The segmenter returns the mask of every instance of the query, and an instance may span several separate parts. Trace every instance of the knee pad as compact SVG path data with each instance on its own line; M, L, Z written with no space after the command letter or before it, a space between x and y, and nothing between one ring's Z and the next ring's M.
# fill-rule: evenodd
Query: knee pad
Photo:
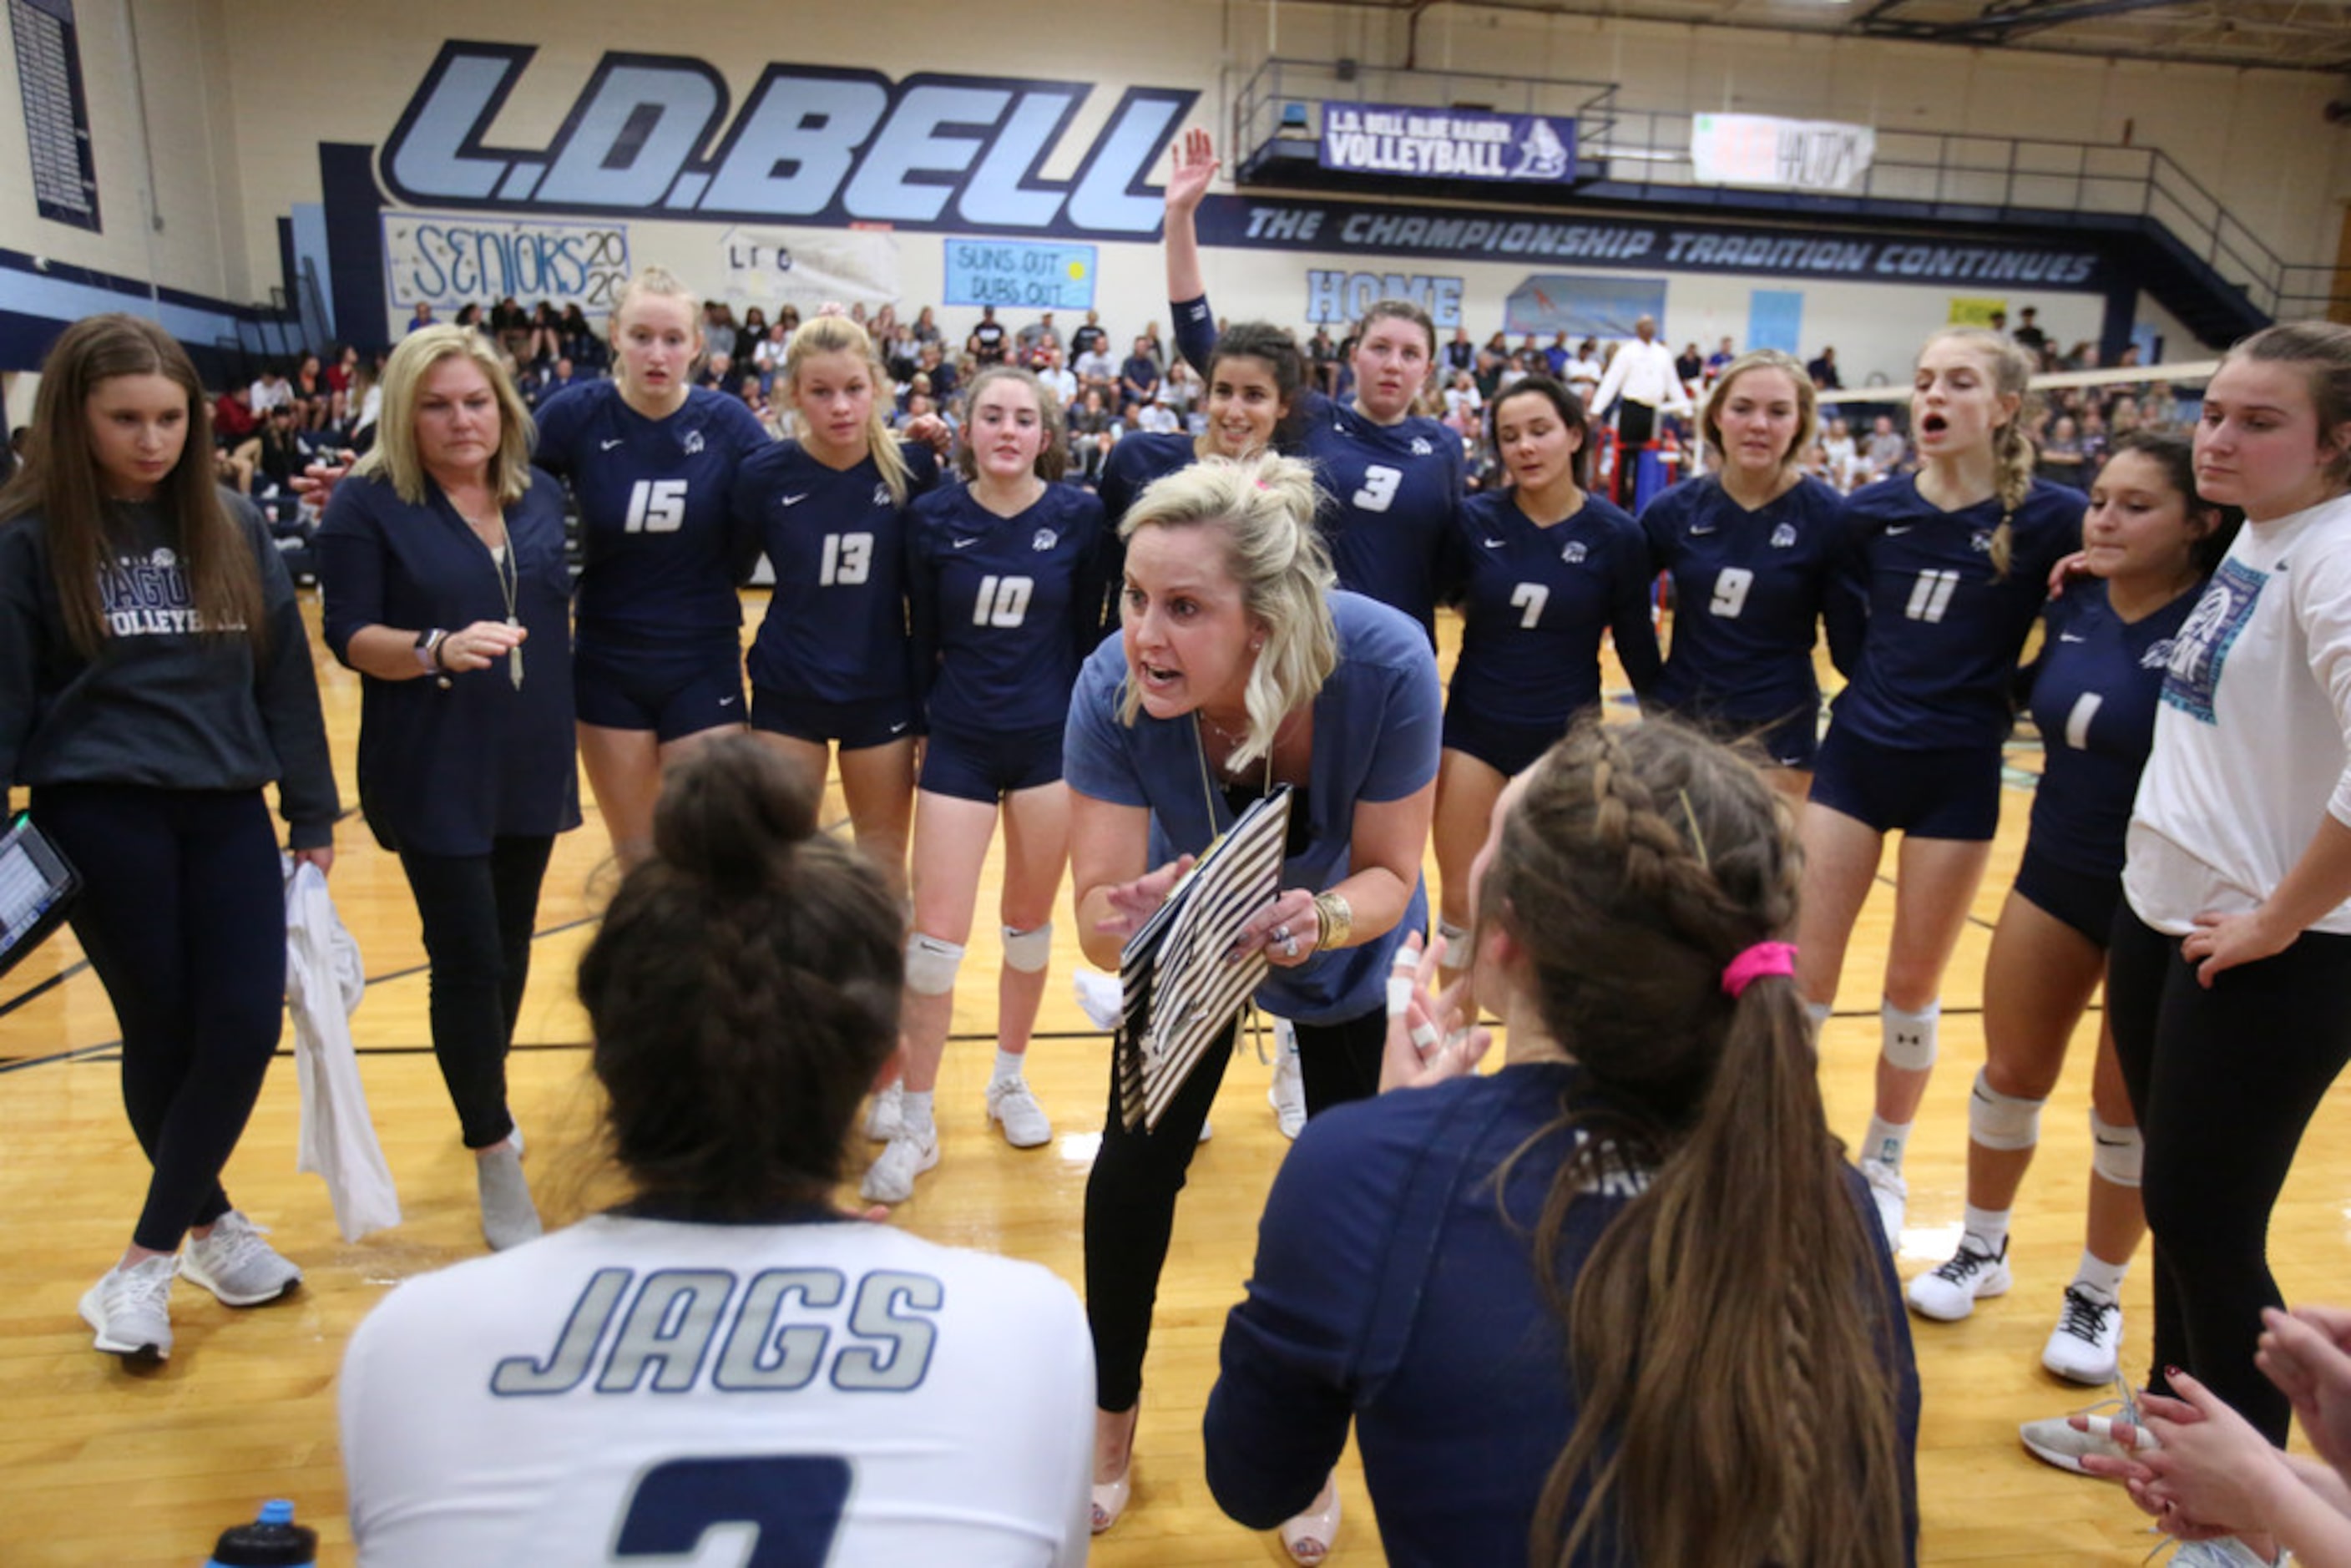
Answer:
M1437 934L1445 943L1444 965L1449 968L1466 967L1469 962L1472 934L1470 929L1440 917L1437 923Z
M1024 973L1037 973L1047 969L1050 964L1054 923L1049 920L1036 928L1024 932L1008 926L1002 927L1003 958L1007 967Z
M936 996L952 994L966 949L960 945L947 943L916 931L908 937L905 952L904 979L907 989L919 995Z
M1886 1002L1880 1007L1883 1033L1882 1054L1895 1067L1908 1071L1923 1071L1932 1067L1938 1053L1938 1033L1939 1002L1931 1002L1925 1008L1912 1013Z
M2037 1145L2040 1117L2044 1101L2004 1095L1990 1087L1987 1072L1980 1069L1970 1097L1969 1115L1970 1136L1973 1143L1991 1151L2011 1151L2030 1149Z
M2141 1186L2144 1148L2143 1135L2136 1126L2121 1127L2106 1124L2093 1111L2089 1118L2094 1139L2093 1169L2097 1175L2117 1186L2137 1189Z

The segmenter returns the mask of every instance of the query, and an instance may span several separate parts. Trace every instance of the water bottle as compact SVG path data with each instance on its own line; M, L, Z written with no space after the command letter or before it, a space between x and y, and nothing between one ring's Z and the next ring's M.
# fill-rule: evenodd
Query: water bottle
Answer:
M204 1568L316 1568L317 1535L313 1530L294 1524L294 1505L285 1499L266 1501L256 1522L235 1526L223 1532Z

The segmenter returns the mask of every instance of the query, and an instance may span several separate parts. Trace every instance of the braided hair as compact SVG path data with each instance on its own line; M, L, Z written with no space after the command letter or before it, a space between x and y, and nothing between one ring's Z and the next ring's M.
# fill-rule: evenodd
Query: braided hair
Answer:
M1856 1291L1881 1277L1876 1243L1823 1116L1808 1022L1792 979L1759 978L1732 998L1719 982L1729 959L1793 924L1800 861L1779 797L1740 756L1669 721L1615 726L1586 719L1540 761L1504 824L1482 892L1481 921L1499 921L1531 964L1533 1000L1551 1036L1583 1068L1608 1110L1570 1111L1511 1157L1569 1132L1577 1146L1551 1182L1532 1235L1534 1269L1567 1328L1568 1372L1583 1414L1546 1480L1531 1536L1531 1562L1564 1564L1606 1560L1732 1568L1771 1563L1854 1568L1900 1561L1905 1501L1896 1460L1896 1391L1879 1345L1900 1305ZM1562 1260L1568 1211L1629 1166L1652 1173L1571 1278Z
M821 1200L840 1178L856 1105L895 1048L902 970L903 917L880 872L860 853L817 830L816 801L784 762L750 736L716 738L666 778L654 820L653 857L629 873L580 964L577 988L592 1024L591 1068L607 1092L606 1127L614 1157L644 1199L713 1220L758 1218L787 1205Z
M1953 328L1933 334L1928 344L1955 340L1983 357L1997 394L2018 398L2016 411L1992 432L1996 493L2002 513L1991 538L1989 553L1996 580L2005 580L2012 561L2012 518L2030 493L2038 457L2028 429L2037 410L2037 398L2030 389L2034 362L2023 349L1993 332L1982 328Z

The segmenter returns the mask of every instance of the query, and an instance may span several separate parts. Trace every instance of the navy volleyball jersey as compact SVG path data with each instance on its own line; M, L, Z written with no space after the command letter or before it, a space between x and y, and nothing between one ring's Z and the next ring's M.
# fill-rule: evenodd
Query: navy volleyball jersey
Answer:
M1387 603L1417 619L1434 643L1434 609L1450 570L1442 554L1466 489L1464 449L1460 437L1436 420L1412 415L1393 426L1377 426L1350 408L1311 391L1303 392L1303 434L1299 454L1313 461L1325 497L1318 517L1333 557L1340 586ZM1170 304L1176 350L1206 380L1210 374L1216 337L1213 313L1206 296Z
M1444 549L1465 494L1464 454L1460 437L1432 418L1410 415L1395 425L1380 426L1319 393L1308 393L1303 450L1314 464L1324 497L1318 516L1337 570L1339 585L1390 605L1416 618L1434 640L1434 609L1445 577Z
M1160 478L1189 465L1197 460L1196 438L1188 434L1136 433L1125 435L1113 446L1105 464L1099 488L1107 521L1113 530L1144 489Z
M1062 727L1080 663L1102 639L1104 509L1099 498L1074 486L1050 484L1038 501L1015 517L998 517L960 485L934 491L913 507L906 531L906 573L916 694L927 696L927 717L934 727L998 736Z
M734 496L736 514L754 528L777 580L747 660L754 687L810 701L835 703L904 700L909 675L904 580L904 516L870 455L846 470L833 470L790 440L773 444L743 464ZM907 442L899 447L910 473L907 507L938 482L937 462L929 446Z
M1447 700L1483 718L1511 725L1561 725L1602 699L1598 648L1603 630L1613 632L1619 657L1637 691L1646 695L1660 665L1649 609L1650 570L1643 532L1629 514L1594 497L1575 515L1546 529L1527 517L1508 491L1469 497L1454 524L1464 570L1463 635Z
M774 444L768 433L737 398L694 389L680 410L658 421L630 409L615 382L575 382L546 402L538 413L537 464L568 481L580 507L582 571L578 586L576 639L580 644L687 643L735 632L742 619L737 583L740 552L731 514L731 495L741 461Z
M1743 727L1765 727L1819 709L1819 690L1813 653L1823 608L1847 544L1843 497L1823 482L1810 477L1754 512L1744 509L1711 477L1682 483L1656 497L1641 515L1652 567L1671 575L1675 609L1671 646L1654 695L1659 707ZM1851 651L1832 646L1842 667Z
M1911 476L1867 486L1846 499L1852 539L1839 591L1858 593L1869 617L1858 668L1833 707L1833 722L1864 740L1898 749L1996 747L2009 735L2016 661L2045 600L2047 579L2056 561L2076 549L2086 499L2077 491L2036 480L2011 520L2011 560L2005 577L1995 576L1989 551L2002 511L1998 497L1947 513L1920 496Z
M2032 670L2030 710L2043 739L2045 764L2032 808L2029 844L2032 852L2070 871L2100 877L2119 877L2124 864L2126 836L2140 774L2152 745L2158 704L2174 639L2199 597L2192 589L2135 622L2124 622L2112 610L2104 581L2078 581L2045 612L2046 638Z

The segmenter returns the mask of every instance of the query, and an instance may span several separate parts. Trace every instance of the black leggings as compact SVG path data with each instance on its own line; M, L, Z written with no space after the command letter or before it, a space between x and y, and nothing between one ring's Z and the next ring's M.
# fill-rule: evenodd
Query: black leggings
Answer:
M2162 1368L2176 1365L2207 1384L2273 1443L2284 1444L2291 1418L2288 1400L2253 1364L2262 1308L2283 1304L2265 1256L2269 1218L2304 1128L2351 1054L2351 936L2306 932L2281 954L2222 972L2208 991L2180 955L2181 941L2146 926L2126 904L2117 915L2109 953L2107 1008L2119 1062L2146 1145L2142 1194L2154 1241L2152 1389L2168 1393Z
M70 923L114 1008L121 1036L121 1085L128 1119L153 1169L132 1241L157 1252L175 1252L190 1227L211 1225L232 1207L218 1179L251 1114L279 1039L286 970L284 891L275 832L261 792L172 790L141 786L89 784L44 787L32 791L30 811L85 881Z
M1174 1096L1155 1130L1123 1128L1114 1071L1102 1136L1085 1194L1084 1237L1087 1309L1095 1348L1098 1407L1123 1412L1137 1402L1157 1287L1169 1247L1176 1200L1232 1051L1236 1030L1230 1027L1209 1047L1190 1079ZM1376 1094L1387 1020L1384 1009L1333 1025L1295 1025L1309 1117L1336 1104Z
M400 856L417 904L430 964L429 1012L434 1054L461 1123L464 1144L470 1149L485 1149L507 1136L514 1127L507 1104L506 1060L522 1004L539 891L554 842L551 836L497 837L488 855L441 856L403 850Z

